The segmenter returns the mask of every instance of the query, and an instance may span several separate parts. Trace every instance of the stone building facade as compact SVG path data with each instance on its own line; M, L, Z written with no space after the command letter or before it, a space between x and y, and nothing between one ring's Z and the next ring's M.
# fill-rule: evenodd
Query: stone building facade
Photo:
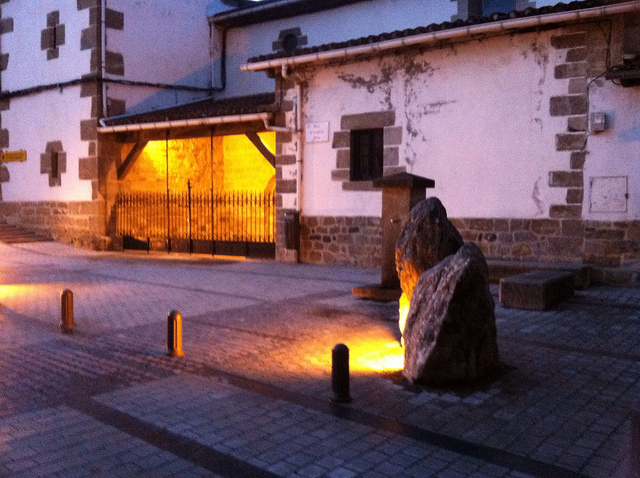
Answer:
M103 248L110 247L112 239L107 220L106 179L109 161L100 152L104 148L98 133L99 119L125 113L137 107L165 106L208 95L211 89L209 74L196 75L185 81L178 81L196 65L210 65L206 0L193 0L177 8L170 2L133 2L118 0L75 0L32 2L3 0L0 4L1 13L0 92L0 148L7 153L23 152L25 160L0 163L0 220L85 247ZM148 61L150 41L164 56L174 57L170 63ZM166 34L176 28L182 30L183 39L191 45L176 45ZM157 26L166 15L172 20L163 33Z
M350 137L352 130L378 128L382 130L383 175L406 171L434 179L437 187L428 193L440 197L465 240L476 242L490 259L571 262L606 268L632 264L640 258L638 183L639 138L635 130L639 115L627 106L640 101L639 88L623 86L606 75L623 67L633 48L627 41L639 15L631 4L624 12L581 21L552 22L545 29L515 29L489 36L462 35L432 43L426 34L424 42L385 49L386 36L306 49L290 56L265 55L251 59L245 69L266 71L277 77L282 70L302 89L301 105L304 126L323 124L330 133L326 142L301 137L297 147L302 150L301 223L300 259L309 263L378 266L381 240L380 194L371 181L351 181ZM293 101L296 93L292 84L284 83L284 94ZM326 52L352 48L353 54L322 55ZM464 70L472 82L457 77ZM604 116L605 125L594 123Z

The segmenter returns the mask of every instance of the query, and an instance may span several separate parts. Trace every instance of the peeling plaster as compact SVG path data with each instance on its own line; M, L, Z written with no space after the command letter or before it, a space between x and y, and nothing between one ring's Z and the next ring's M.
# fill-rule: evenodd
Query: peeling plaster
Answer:
M457 100L443 100L440 101L429 103L422 109L422 114L439 114L442 107L448 105L457 103Z
M383 96L380 101L381 106L388 110L394 109L392 98L393 86L394 82L402 82L402 99L405 121L404 128L407 134L404 144L405 148L405 156L404 160L412 171L418 156L416 150L427 142L427 138L418 126L423 117L427 115L439 114L444 106L455 104L457 100L448 99L438 100L425 104L420 102L420 98L428 87L429 80L437 70L429 62L417 60L415 53L402 54L389 59L381 59L377 61L377 68L380 72L367 77L349 73L338 73L336 77L355 89L364 89L370 94L381 92Z
M532 119L532 123L533 122L539 126L541 133L543 130L543 122L541 118L540 117L536 117ZM539 112L539 106L537 109L538 109Z
M534 93L539 96L536 106L536 111L542 111L543 104L547 104L543 100L544 94L543 87L547 79L549 59L549 53L546 45L540 45L536 40L530 44L530 50L533 54L535 63L541 68L541 75L538 81L538 88ZM528 56L526 50L523 54L525 60ZM542 124L539 122L541 129L542 131Z
M534 184L533 192L531 196L536 206L537 210L534 216L539 216L544 215L544 204L540 197L539 184L543 177L539 177Z
M431 114L438 114L443 106L456 102L449 100L432 102L427 105L421 105L418 99L420 93L425 89L430 78L434 75L435 69L427 62L417 62L412 58L405 57L403 60L404 64L403 78L404 88L404 109L406 122L405 127L407 134L405 142L405 162L409 165L411 172L417 160L417 156L416 147L418 143L416 139L420 139L422 143L426 143L427 139L417 126L424 115Z
M391 100L392 88L392 84L397 71L397 65L387 65L381 60L378 65L380 71L380 75L374 74L367 78L351 74L337 74L338 78L349 85L354 89L366 89L369 94L375 94L376 90L381 91L384 95L380 103L384 107L388 110L393 110L393 105Z
M543 86L546 80L547 74L547 69L549 61L549 56L548 49L547 45L540 45L536 42L531 43L531 49L534 55L534 60L539 67L541 67L542 75L538 83L539 88Z
M388 84L392 81L392 77L383 71L380 76L374 74L367 79L351 74L338 74L338 78L348 84L354 89L358 89L365 88L371 94L375 93L375 90L380 87Z

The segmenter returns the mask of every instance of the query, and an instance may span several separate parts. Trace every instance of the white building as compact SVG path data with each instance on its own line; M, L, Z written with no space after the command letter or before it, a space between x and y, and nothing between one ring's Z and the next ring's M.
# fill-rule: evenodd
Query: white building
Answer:
M600 266L616 266L637 260L640 249L640 163L638 33L640 2L575 2L567 5L520 1L424 0L271 0L234 8L217 1L49 1L26 7L16 0L2 4L2 145L4 152L26 151L26 161L4 162L0 171L1 187L0 218L49 231L58 238L101 247L120 247L122 230L117 196L130 188L159 190L164 174L167 190L176 191L184 184L233 189L255 168L260 190L276 189L275 251L278 260L377 266L380 259L381 193L371 181L378 176L404 171L436 180L434 189L465 238L477 242L490 258L573 261ZM135 234L152 247L165 248L175 225ZM238 243L255 241L235 235L214 241ZM40 35L33 31L33 18L43 17ZM216 228L202 225L202 240ZM196 152L176 161L180 149ZM292 217L300 217L299 242ZM244 170L231 172L243 160ZM371 153L358 153L365 144Z

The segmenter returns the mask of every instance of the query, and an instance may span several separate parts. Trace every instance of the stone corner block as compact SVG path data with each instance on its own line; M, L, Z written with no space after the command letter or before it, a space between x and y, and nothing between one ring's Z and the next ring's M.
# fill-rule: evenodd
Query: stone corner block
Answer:
M82 141L89 141L97 139L97 121L94 119L89 119L87 120L82 120L80 123L80 136Z

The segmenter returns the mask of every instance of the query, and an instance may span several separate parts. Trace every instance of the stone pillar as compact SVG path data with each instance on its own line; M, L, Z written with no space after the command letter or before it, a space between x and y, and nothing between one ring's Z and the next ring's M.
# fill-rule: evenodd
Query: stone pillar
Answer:
M381 285L357 287L353 289L353 294L358 297L380 300L397 300L401 295L400 284L396 270L395 255L395 246L403 224L414 206L426 198L426 189L435 187L435 181L431 179L422 177L405 172L401 172L378 179L373 182L374 187L382 187L382 246L381 269Z
M400 284L396 270L395 257L395 246L403 224L413 207L418 203L426 198L426 188L434 188L435 182L431 179L425 178L404 172L384 177L373 182L375 187L382 187L382 249L381 272L381 283L384 288L399 288Z

